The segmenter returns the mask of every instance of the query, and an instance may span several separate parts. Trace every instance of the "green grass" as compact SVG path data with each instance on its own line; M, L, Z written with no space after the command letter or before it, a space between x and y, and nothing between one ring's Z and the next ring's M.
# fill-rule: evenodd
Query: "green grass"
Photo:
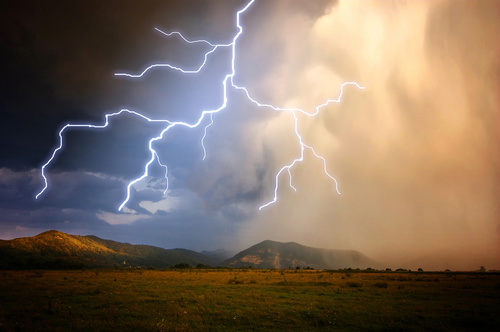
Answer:
M497 330L500 325L500 274L410 273L352 273L308 271L230 270L142 271L134 270L85 270L81 271L0 271L0 331L34 331L38 330L57 331L137 331L246 330L401 330L411 331L432 330L446 331L467 330Z

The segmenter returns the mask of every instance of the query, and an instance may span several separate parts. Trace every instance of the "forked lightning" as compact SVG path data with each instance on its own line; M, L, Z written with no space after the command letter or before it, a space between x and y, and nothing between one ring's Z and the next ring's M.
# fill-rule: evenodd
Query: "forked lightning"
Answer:
M202 110L197 121L193 123L170 121L166 119L152 119L137 112L125 109L105 115L105 121L102 125L90 124L66 124L59 132L59 144L53 151L49 159L41 168L41 174L44 180L44 186L36 196L37 200L48 187L48 182L46 174L46 169L55 158L57 154L64 146L64 133L67 129L76 128L102 129L108 127L110 118L126 113L132 114L150 122L165 123L165 127L158 136L150 138L148 146L151 156L144 166L144 171L141 176L131 181L127 186L125 198L118 208L118 212L122 210L130 199L132 186L148 176L150 167L154 161L165 169L165 177L167 181L165 193L168 189L168 166L161 162L159 155L152 145L156 142L163 139L165 134L171 129L178 126L193 128L200 127L207 116L209 120L203 129L204 133L200 143L203 149L203 161L207 155L207 151L205 147L205 140L209 128L214 122L213 115L225 109L228 102L228 89L243 90L248 99L258 107L267 108L273 111L284 112L290 112L294 118L294 131L300 148L298 156L278 171L275 177L274 196L270 201L260 206L259 211L277 201L281 174L286 171L289 178L289 186L296 191L292 183L292 176L291 169L299 162L304 161L304 150L309 149L317 159L322 160L325 174L334 182L336 191L340 194L337 181L328 171L325 158L316 153L313 147L306 144L299 132L297 112L313 117L317 115L321 109L331 103L339 103L344 92L344 86L353 85L360 89L365 88L354 82L345 82L340 87L340 93L337 99L331 99L318 106L311 112L296 108L281 108L273 105L261 103L252 97L248 89L235 83L236 70L235 65L237 41L243 33L243 27L240 22L240 17L254 4L255 0L251 0L235 14L237 32L228 44L215 44L203 39L197 40L190 40L184 37L180 32L174 31L168 33L156 28L155 30L167 37L178 36L187 44L205 44L211 48L202 55L202 60L197 69L185 69L166 63L153 64L137 74L123 73L118 73L114 75L132 78L140 78L152 70L162 68L178 71L187 75L196 74L203 70L210 56L214 55L219 48L230 48L231 54L231 68L221 83L223 102L218 108L211 110Z

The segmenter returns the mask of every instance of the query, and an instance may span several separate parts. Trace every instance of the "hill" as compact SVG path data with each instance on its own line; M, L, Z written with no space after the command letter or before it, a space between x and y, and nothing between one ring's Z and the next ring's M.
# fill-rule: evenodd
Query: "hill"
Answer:
M284 243L266 240L247 249L235 255L234 257L223 262L222 265L232 267L236 267L251 266L255 268L270 268L283 269L301 267L301 268L308 267L316 269L368 268L369 267L376 268L379 264L357 251L351 250L337 250L323 249L304 246L294 242Z
M87 267L93 268L140 267L169 268L180 264L194 266L200 264L212 266L245 267L285 269L300 267L308 267L318 269L369 268L377 268L378 264L359 252L352 250L333 250L308 247L293 242L283 243L267 240L253 246L228 259L229 253L223 250L199 252L179 248L175 249L167 249L146 245L136 245L103 239L92 235L84 236L72 235L54 230L50 230L32 237L19 238L11 240L0 240L0 269L70 269Z
M67 268L136 266L161 268L170 267L179 264L188 264L192 266L211 263L213 261L196 252L184 249L180 250L174 249L168 250L146 245L136 245L101 239L95 236L82 236L72 235L57 231L51 230L32 237L20 238L9 240L0 240L0 269L14 269L51 268L62 269Z

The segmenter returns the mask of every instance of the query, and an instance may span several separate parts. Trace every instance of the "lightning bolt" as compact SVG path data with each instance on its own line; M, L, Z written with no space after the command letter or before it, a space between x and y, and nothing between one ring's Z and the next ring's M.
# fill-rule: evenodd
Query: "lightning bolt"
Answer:
M165 32L157 28L154 30L167 37L178 37L188 44L206 44L210 49L203 54L203 62L195 69L186 69L166 63L162 63L150 65L141 72L136 74L124 73L116 73L115 75L134 79L142 77L152 70L162 68L177 71L183 74L196 74L203 70L210 56L214 54L219 48L231 48L231 70L225 76L221 83L222 87L223 103L216 109L201 111L198 120L192 123L162 119L152 119L140 113L131 110L123 109L118 112L106 114L104 123L100 125L92 124L66 124L59 132L59 145L53 150L49 159L41 168L41 175L44 181L44 186L36 196L37 200L48 187L48 180L46 174L46 168L50 165L64 145L64 132L70 129L75 128L104 129L109 125L109 119L124 113L129 113L149 122L156 122L165 123L166 125L159 135L150 139L148 146L150 153L150 159L145 163L142 175L128 183L125 198L118 208L120 212L129 201L133 185L148 177L150 166L155 162L165 170L165 177L167 184L164 193L168 190L168 166L161 162L159 155L153 146L155 142L162 140L168 131L177 126L186 127L191 129L199 127L207 116L210 122L205 126L201 144L203 151L203 161L208 154L204 143L209 128L214 122L213 115L225 109L228 102L228 89L243 91L248 99L258 107L270 109L277 112L290 112L294 119L294 131L300 148L298 156L278 171L275 177L274 197L268 202L259 207L260 210L278 201L279 182L280 177L286 170L289 180L289 185L294 191L298 190L293 186L291 169L298 163L304 160L304 153L306 149L310 150L314 156L323 162L324 173L334 182L336 192L340 194L337 180L328 172L326 159L317 153L312 146L306 144L299 132L297 112L312 117L319 114L320 110L331 103L339 103L344 92L344 86L353 85L360 89L365 89L355 82L344 82L340 88L340 93L337 99L330 99L315 107L314 111L310 112L297 108L283 108L260 102L253 98L247 88L236 84L234 80L236 73L235 65L237 41L243 33L243 27L240 23L240 17L254 4L255 0L250 0L245 6L236 12L236 22L237 32L229 43L223 44L215 44L203 39L197 40L191 40L185 37L179 32Z

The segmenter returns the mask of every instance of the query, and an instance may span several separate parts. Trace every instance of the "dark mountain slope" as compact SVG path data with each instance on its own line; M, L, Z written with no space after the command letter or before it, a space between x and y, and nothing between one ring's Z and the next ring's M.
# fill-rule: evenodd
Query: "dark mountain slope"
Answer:
M126 263L136 266L137 265L159 267L166 267L173 266L177 264L184 263L195 266L199 263L206 264L207 259L202 255L194 251L183 249L167 249L146 245L134 245L127 243L123 243L110 240L101 239L95 236L90 235L85 237L103 245L117 253L122 255L126 255Z

